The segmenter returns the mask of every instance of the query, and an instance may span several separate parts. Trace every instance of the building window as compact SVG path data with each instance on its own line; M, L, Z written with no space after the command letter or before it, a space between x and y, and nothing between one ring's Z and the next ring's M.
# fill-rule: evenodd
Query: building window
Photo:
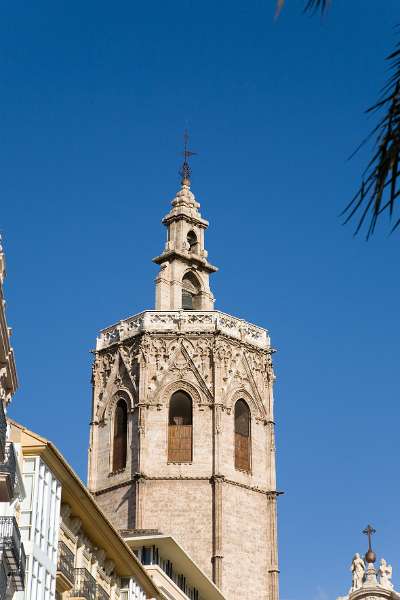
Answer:
M250 410L246 402L242 398L236 402L234 415L235 441L235 468L243 471L250 472L251 460L251 415Z
M114 416L113 454L113 472L119 471L125 469L127 460L127 405L124 399L119 399L116 406Z
M195 275L191 271L190 273L185 274L182 280L182 308L185 310L199 310L201 307L201 290L199 282Z
M177 391L171 397L169 409L168 442L168 462L183 463L192 461L192 399L188 394L182 391Z

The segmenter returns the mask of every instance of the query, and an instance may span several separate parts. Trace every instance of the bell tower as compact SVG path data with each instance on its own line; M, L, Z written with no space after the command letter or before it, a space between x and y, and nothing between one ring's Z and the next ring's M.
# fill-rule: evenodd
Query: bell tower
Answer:
M155 530L173 537L216 584L228 600L278 599L278 575L276 513L275 444L274 437L272 348L267 330L214 309L214 300L208 280L217 269L209 263L204 243L208 223L199 212L200 206L190 188L189 153L185 148L181 187L172 202L172 208L163 221L168 233L165 250L153 261L161 267L156 280L156 307L124 320L101 331L97 341L93 370L93 403L89 457L89 487L110 520L127 536L138 535L144 530Z

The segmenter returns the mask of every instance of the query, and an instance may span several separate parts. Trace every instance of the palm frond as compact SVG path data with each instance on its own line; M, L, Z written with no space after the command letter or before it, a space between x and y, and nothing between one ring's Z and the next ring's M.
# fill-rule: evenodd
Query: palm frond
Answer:
M330 4L331 0L307 0L304 8L304 12L310 12L314 13L318 11L322 14L326 11ZM277 0L276 5L276 10L275 15L278 16L282 10L286 0Z
M304 12L310 12L314 13L318 11L320 11L322 15L328 8L330 4L330 0L308 0L304 9Z
M399 204L400 190L400 48L400 43L398 43L395 50L387 58L391 63L390 68L391 74L387 83L383 88L381 98L366 112L380 114L380 119L370 134L359 148L375 136L374 152L363 173L360 188L354 197L341 213L344 218L344 225L358 215L359 220L355 230L355 235L360 231L365 222L369 223L367 227L366 238L369 239L374 232L378 221L385 212L391 224ZM391 233L400 225L400 219L397 219L391 229Z

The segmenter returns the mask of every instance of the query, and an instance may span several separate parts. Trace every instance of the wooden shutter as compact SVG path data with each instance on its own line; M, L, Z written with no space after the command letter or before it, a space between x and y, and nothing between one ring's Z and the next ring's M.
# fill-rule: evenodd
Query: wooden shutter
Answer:
M241 470L248 472L250 471L250 437L243 435L239 433L235 433L235 468Z
M115 410L114 421L113 457L113 471L118 471L123 469L126 467L127 457L127 406L125 401L121 399L118 402Z
M175 462L180 463L192 461L192 425L169 425L168 430L168 462Z
M235 468L243 471L250 472L251 468L251 415L250 410L246 402L242 398L235 403L235 438L234 442L235 448Z

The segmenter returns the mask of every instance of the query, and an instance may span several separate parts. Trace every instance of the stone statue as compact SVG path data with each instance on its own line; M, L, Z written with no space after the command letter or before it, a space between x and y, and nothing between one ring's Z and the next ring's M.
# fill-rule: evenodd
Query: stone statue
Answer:
M357 552L353 559L351 567L352 577L352 586L351 590L352 592L361 588L362 586L365 574L365 565L363 560Z
M382 558L380 564L378 571L380 587L381 586L386 589L393 590L393 585L391 580L392 578L392 566L387 564L386 560Z

